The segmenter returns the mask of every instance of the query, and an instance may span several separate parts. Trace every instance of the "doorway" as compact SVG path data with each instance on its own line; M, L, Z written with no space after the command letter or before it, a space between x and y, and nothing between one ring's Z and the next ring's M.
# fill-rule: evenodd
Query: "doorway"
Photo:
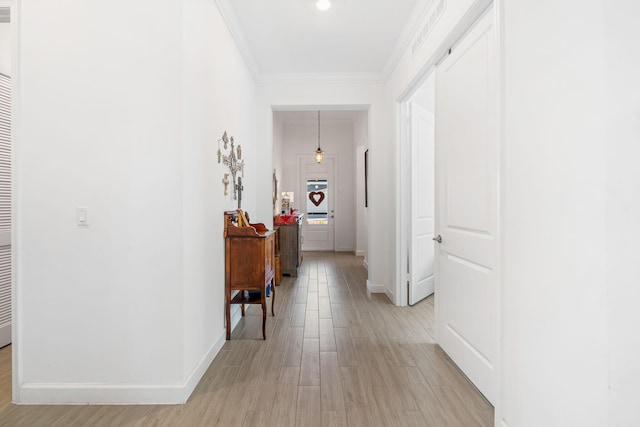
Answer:
M435 73L435 176L435 245L434 249L435 287L436 341L491 403L496 403L499 393L499 324L500 254L500 154L498 114L499 107L498 52L494 9L490 6L431 69L425 80ZM401 248L403 253L397 264L400 280L413 277L412 264L416 251L414 242L420 238L420 222L423 218L415 213L421 202L412 191L424 184L413 185L419 179L420 167L401 174L399 191L405 213L401 214ZM420 118L415 115L415 95L422 89L419 83L401 105L400 111L403 128L399 149L400 171L414 165L412 161L418 151L412 144Z
M276 213L281 213L282 193L287 193L291 208L303 213L310 213L303 218L303 251L332 251L353 253L366 258L367 238L366 234L367 214L365 206L364 155L368 142L368 110L362 106L282 106L273 108L273 167L278 184L279 199L275 201ZM323 163L315 163L314 153L319 144L324 152ZM318 121L318 109L321 113Z
M10 18L10 9L6 7L0 7L0 348L10 344L12 340L12 302L11 259L11 134L11 119L12 113L11 92L12 86L11 75L11 50L12 40Z
M11 403L12 397L12 378L13 374L12 357L13 350L11 345L13 341L12 274L12 236L11 232L12 200L11 160L12 156L12 100L13 36L10 2L3 0L0 4L0 385L0 409Z
M325 157L321 164L312 159L305 156L299 159L299 180L300 188L299 193L304 198L299 204L301 212L305 214L302 227L302 251L335 251L335 224L336 220L335 197L334 197L336 185L334 164L337 159Z
M407 100L401 106L403 136L400 157L401 166L399 170L403 171L400 177L401 217L400 237L401 241L399 254L400 274L399 283L407 283L402 288L401 301L406 301L405 305L414 305L435 292L435 251L433 242L435 227L435 71L431 70L426 77L416 88Z

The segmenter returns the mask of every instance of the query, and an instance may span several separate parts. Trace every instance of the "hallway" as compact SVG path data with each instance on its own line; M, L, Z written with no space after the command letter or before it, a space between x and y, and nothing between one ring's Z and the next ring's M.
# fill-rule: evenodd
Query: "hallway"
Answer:
M284 277L281 285L276 288L276 317L268 317L266 342L261 339L261 309L251 305L244 320L239 324L185 405L155 406L4 406L8 396L0 394L0 426L296 426L493 426L493 409L433 342L433 296L413 307L394 307L384 295L366 295L366 276L361 257L340 253L306 253L298 278ZM5 347L1 359L0 378L7 378L9 354ZM9 387L1 387L4 394Z

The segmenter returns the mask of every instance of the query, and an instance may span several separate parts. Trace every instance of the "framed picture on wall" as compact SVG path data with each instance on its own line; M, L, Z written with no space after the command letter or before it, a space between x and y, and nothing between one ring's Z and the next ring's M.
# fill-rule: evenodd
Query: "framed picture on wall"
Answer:
M367 149L364 154L364 179L365 199L365 207L368 207L368 154L369 150Z

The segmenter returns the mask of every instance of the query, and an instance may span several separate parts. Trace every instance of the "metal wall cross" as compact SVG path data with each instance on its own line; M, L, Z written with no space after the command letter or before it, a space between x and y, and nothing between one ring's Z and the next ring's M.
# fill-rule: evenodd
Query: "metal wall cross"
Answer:
M236 148L235 145L234 138L231 136L230 141L231 146L229 155L222 155L222 163L228 167L232 177L233 189L233 199L238 201L238 191L242 192L243 188L241 184L241 180L239 176L237 181L236 177L238 172L244 173L244 162L241 158L241 153L242 153L240 145ZM228 139L225 131L222 139L224 142L224 147L227 148ZM237 207L240 208L240 200Z

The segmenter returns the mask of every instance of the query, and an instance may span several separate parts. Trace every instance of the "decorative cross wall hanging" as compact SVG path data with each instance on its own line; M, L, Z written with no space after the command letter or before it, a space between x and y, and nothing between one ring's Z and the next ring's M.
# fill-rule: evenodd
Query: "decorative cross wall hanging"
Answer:
M241 200L241 193L243 189L240 177L237 176L238 171L244 175L244 160L241 159L242 155L242 149L239 144L236 148L233 136L229 138L226 131L218 142L218 152L217 150L218 163L222 163L228 167L232 178L233 198L234 200L238 200L238 208L240 208ZM219 145L220 141L223 141L223 147L225 151L230 143L230 151L228 155L224 155L221 150ZM222 182L225 187L225 195L227 195L227 185L229 184L228 175L226 172ZM240 191L240 199L238 199L238 194Z

